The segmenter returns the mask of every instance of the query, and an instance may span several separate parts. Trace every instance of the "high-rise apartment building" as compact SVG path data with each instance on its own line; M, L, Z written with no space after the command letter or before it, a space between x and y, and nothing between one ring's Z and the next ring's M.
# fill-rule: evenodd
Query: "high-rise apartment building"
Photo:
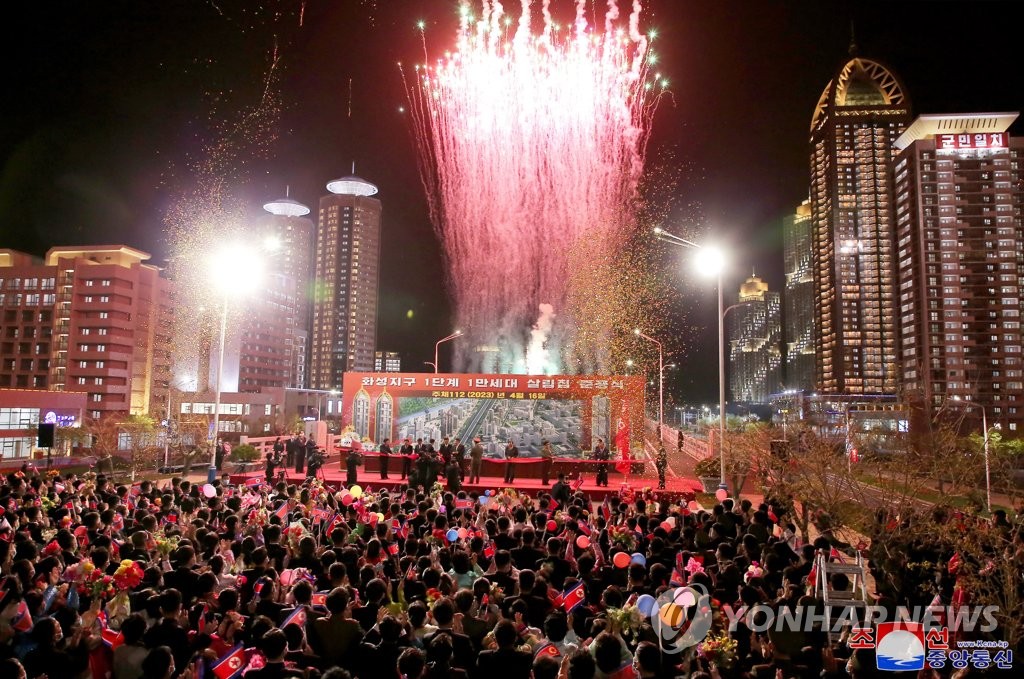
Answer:
M1021 331L1022 297L1021 281L1024 270L1024 166L1024 138L1010 137L1007 131L1019 113L920 115L896 141L897 154L893 174L896 223L899 345L903 387L908 395L920 398L932 413L939 409L954 410L968 402L985 408L989 426L1000 425L1009 432L1024 429L1024 338ZM980 412L971 412L970 418L979 420Z
M309 332L312 316L312 291L314 275L313 255L315 236L313 221L305 217L311 210L305 205L287 197L266 203L263 207L269 215L262 224L263 236L270 246L267 270L273 276L270 290L283 296L293 308L288 330L289 370L283 386L293 388L304 388L308 382Z
M358 177L345 177L327 183L329 194L320 199L315 255L315 281L310 369L309 376L310 387L318 389L340 389L344 371L373 371L377 319L381 216L381 202L373 197L378 191L376 186Z
M783 328L784 356L783 385L788 389L813 391L815 383L815 339L814 304L813 256L810 201L805 199L793 214L783 218L783 229L785 280L783 296Z
M0 386L87 393L86 414L95 420L109 414L162 414L171 368L173 305L171 285L158 268L147 263L150 254L125 246L53 247L42 260L11 250L0 250Z
M854 57L845 62L825 88L816 107L810 129L811 186L810 191L817 391L829 394L892 394L897 386L894 268L894 233L888 172L895 150L893 143L910 122L909 101L899 80L891 71L876 61Z
M376 351L374 355L374 372L401 372L401 356L398 352L388 351Z
M767 283L753 274L741 285L738 297L739 306L732 310L730 341L730 386L733 400L751 403L767 403L771 394L781 391L782 375L780 297L778 292L770 292Z

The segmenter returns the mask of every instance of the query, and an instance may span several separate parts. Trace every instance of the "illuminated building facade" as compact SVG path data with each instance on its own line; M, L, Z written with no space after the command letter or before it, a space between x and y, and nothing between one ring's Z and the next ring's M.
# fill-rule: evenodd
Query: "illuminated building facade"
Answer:
M398 352L386 351L376 351L374 355L374 372L401 372L401 356Z
M931 411L957 408L956 401L969 402L985 407L989 426L1000 425L1006 432L1024 429L1024 382L1021 278L1024 273L1024 225L1022 219L1024 176L1019 163L1024 154L1024 138L1010 137L1007 131L1019 113L920 115L896 142L898 150L893 173L896 221L899 344L903 386L908 393L918 395ZM968 414L973 420L981 419L976 407Z
M377 186L357 177L345 177L328 183L327 188L331 193L321 199L319 207L315 260L315 281L309 386L315 389L340 389L344 371L373 371L376 338L381 218L381 202L373 197L378 191Z
M783 297L784 385L788 389L798 389L813 391L815 380L815 344L813 258L810 202L806 199L797 209L795 213L783 219L785 282Z
M266 203L263 208L269 214L263 225L263 234L272 252L269 269L272 274L284 278L273 282L271 289L278 288L277 292L294 306L293 318L289 324L286 340L290 366L283 385L292 388L302 388L308 383L309 335L312 316L312 291L314 276L313 258L315 237L315 226L307 216L311 210L305 205L287 197Z
M767 403L770 395L780 391L782 366L781 341L780 297L778 292L769 292L767 283L756 276L751 276L741 285L738 298L739 306L732 310L730 341L730 386L733 400L751 403Z
M810 130L811 158L810 202L813 267L816 374L816 390L829 394L895 394L897 383L894 272L894 239L888 171L895 152L894 142L910 122L909 102L897 77L880 63L855 56L846 62L824 89L813 116Z
M35 389L86 393L86 416L96 420L108 415L163 413L170 378L173 312L172 285L155 266L147 264L150 254L125 246L54 247L48 251L43 261L13 250L0 250L0 388Z

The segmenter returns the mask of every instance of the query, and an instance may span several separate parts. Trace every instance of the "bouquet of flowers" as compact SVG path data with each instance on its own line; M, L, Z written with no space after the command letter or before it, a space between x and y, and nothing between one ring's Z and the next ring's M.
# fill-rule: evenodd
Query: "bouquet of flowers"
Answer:
M112 576L106 574L99 570L93 570L92 574L85 584L84 593L88 593L94 599L100 599L104 600L113 598L117 593Z
M628 504L632 504L635 499L635 494L633 488L626 483L622 483L618 494L619 494L620 499Z
M710 635L697 646L698 654L710 663L719 668L729 669L734 665L737 658L737 643L726 632L719 635Z
M125 559L121 561L117 569L113 575L114 584L118 590L125 591L135 588L142 582L144 572L140 565L135 561Z
M52 500L50 496L43 496L40 501L40 506L43 512L48 513L56 507L56 503Z
M644 618L638 609L634 605L628 604L621 609L615 608L611 608L607 610L607 618L615 630L619 630L623 637L635 637L639 634Z
M90 558L85 558L80 561L67 567L62 576L63 580L75 586L80 594L85 594L87 591L87 583L91 580L94 573L97 572L93 563Z
M439 500L443 494L444 490L444 486L439 482L435 482L432 486L430 490L429 494L431 498L436 504Z
M436 588L429 588L426 593L428 609L432 609L435 604L442 598L443 598L443 594Z
M285 531L288 546L293 553L297 553L299 548L299 544L302 538L311 534L305 525L300 522L292 522Z
M246 533L254 533L258 528L262 528L268 525L270 518L268 513L265 508L261 507L250 511L246 520Z
M163 559L168 558L171 553L177 549L179 542L179 538L176 536L169 536L171 537L157 535L155 538L155 546L157 551Z
M631 553L635 551L636 543L636 536L634 532L627 527L623 526L611 526L608 530L609 539L613 545L618 545L626 551Z

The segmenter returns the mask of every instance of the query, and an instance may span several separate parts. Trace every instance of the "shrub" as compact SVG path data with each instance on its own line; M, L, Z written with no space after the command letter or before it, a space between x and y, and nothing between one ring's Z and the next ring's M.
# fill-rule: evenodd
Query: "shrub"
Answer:
M232 459L237 462L252 462L258 459L259 453L255 447L249 444L242 444L232 448Z

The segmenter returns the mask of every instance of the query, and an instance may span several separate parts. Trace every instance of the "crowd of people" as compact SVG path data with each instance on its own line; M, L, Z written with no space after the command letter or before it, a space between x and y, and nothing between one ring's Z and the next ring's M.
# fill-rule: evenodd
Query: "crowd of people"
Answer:
M623 487L600 504L560 480L553 492L531 497L507 487L472 495L433 484L382 492L354 486L333 488L312 477L299 486L257 479L235 487L222 478L213 484L194 484L178 478L163 482L118 483L106 475L65 476L26 469L3 478L0 499L0 676L64 678L276 677L375 678L598 679L740 677L869 676L874 661L820 631L782 636L725 626L721 606L762 602L776 608L819 605L808 588L816 552L830 553L831 543L800 544L780 506L727 500L708 508L662 502L656 489ZM713 609L714 625L696 645L677 644L704 609ZM665 595L684 585L708 591L710 599L662 606Z

